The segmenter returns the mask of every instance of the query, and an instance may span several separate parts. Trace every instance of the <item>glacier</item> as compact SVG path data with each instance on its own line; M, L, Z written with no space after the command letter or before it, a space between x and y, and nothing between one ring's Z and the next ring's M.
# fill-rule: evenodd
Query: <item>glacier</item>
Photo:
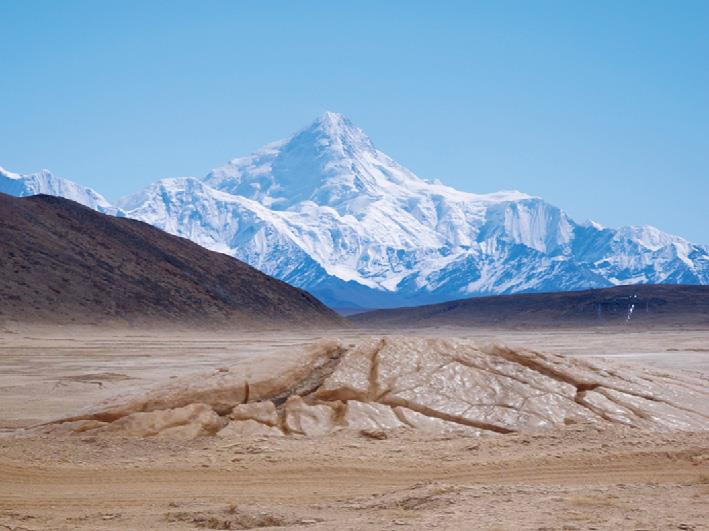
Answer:
M237 158L199 178L187 177L162 179L111 206L97 193L69 182L62 186L55 176L52 186L32 187L29 176L16 176L14 180L30 183L16 188L26 193L52 193L73 199L96 209L141 220L213 250L234 256L270 275L307 290L332 307L351 309L425 304L479 295L578 289L637 283L709 284L709 246L694 244L649 226L606 228L592 222L578 223L557 206L515 190L482 195L469 193L420 178L376 148L368 136L343 115L328 112L291 137L268 145L249 156ZM6 172L0 174L0 191L21 196L5 183Z

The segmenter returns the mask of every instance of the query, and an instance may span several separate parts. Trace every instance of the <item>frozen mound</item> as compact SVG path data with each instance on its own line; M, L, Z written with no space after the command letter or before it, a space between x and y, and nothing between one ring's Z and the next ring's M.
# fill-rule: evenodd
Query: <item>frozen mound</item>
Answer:
M44 426L43 430L58 433L81 433L194 438L205 434L228 438L301 435L319 436L343 429L372 435L394 430L416 430L438 434L452 432L467 434L531 432L580 423L598 425L620 424L646 430L702 431L709 429L709 378L614 364L605 360L597 362L494 345L482 347L469 343L436 339L395 337L369 340L348 349L333 341L322 341L297 354L279 358L252 359L211 373L177 380L137 398L118 400Z

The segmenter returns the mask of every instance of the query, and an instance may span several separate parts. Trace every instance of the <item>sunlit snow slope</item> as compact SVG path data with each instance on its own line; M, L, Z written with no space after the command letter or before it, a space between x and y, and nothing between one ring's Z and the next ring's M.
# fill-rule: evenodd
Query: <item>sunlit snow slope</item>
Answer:
M70 199L100 212L114 215L118 214L118 209L114 207L100 194L89 188L83 187L69 180L54 175L47 170L42 170L36 173L28 174L19 174L8 171L0 166L0 192L19 197L41 194L58 196Z
M471 194L421 179L377 149L365 133L340 114L326 113L308 127L247 157L238 158L210 172L204 179L182 178L161 180L118 203L128 216L139 219L218 251L233 255L269 274L310 291L334 307L380 307L429 303L481 294L563 290L631 283L709 283L709 249L650 227L628 227L613 231L592 223L578 224L558 208L538 198L512 191L485 195Z

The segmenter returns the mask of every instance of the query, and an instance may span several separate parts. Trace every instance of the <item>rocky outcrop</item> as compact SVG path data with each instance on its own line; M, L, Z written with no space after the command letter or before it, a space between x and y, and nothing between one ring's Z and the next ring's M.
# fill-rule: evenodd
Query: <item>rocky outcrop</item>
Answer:
M704 376L677 374L601 361L597 362L495 345L480 347L470 343L437 339L397 337L367 340L349 349L334 341L322 341L299 354L280 359L249 360L212 374L180 379L140 397L111 403L42 427L46 431L141 436L193 437L214 434L224 438L259 436L321 436L339 430L367 433L397 430L418 430L433 433L458 432L469 435L543 431L571 424L621 425L646 430L709 431L709 380Z

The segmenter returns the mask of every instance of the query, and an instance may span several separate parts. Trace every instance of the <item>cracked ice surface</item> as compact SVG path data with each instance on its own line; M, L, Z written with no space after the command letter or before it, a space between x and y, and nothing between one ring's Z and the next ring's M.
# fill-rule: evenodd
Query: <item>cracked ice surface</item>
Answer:
M526 350L515 350L497 345L480 347L468 342L410 337L391 337L369 339L349 349L334 341L323 341L285 359L251 360L207 374L175 380L144 395L103 404L87 412L64 419L41 428L58 433L86 433L143 436L195 437L214 434L226 438L293 435L322 436L337 430L417 430L433 433L458 432L469 435L537 431L578 423L599 425L620 424L644 430L709 430L709 381L705 377L658 371L600 360L595 362Z

